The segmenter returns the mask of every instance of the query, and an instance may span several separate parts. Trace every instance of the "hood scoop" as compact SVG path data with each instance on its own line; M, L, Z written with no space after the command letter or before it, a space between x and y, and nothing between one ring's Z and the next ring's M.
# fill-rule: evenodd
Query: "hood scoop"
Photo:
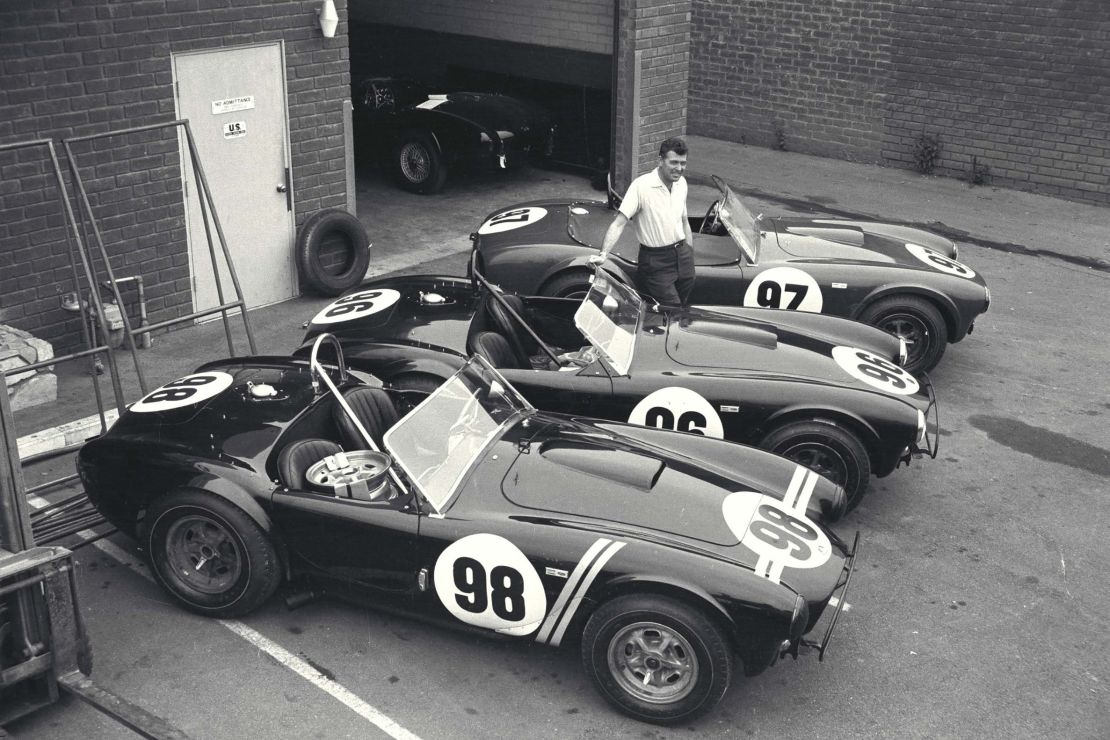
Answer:
M608 479L627 486L647 492L656 484L665 467L664 461L642 455L620 451L615 453L611 450L598 447L547 443L541 450L540 455L553 463L589 475Z

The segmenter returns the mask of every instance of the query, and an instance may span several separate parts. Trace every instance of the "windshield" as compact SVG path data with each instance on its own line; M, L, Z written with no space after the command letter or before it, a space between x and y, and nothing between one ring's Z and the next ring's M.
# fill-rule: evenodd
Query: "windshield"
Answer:
M384 436L384 445L436 512L441 513L454 494L466 473L503 426L519 412L533 409L526 400L485 361L477 356L392 427Z
M760 249L761 229L760 220L762 216L754 216L724 181L714 175L713 180L723 196L718 204L718 215L725 227L752 264L757 264Z
M586 297L575 313L575 325L599 351L620 375L627 375L630 368L643 307L643 301L635 291L599 270L596 274Z

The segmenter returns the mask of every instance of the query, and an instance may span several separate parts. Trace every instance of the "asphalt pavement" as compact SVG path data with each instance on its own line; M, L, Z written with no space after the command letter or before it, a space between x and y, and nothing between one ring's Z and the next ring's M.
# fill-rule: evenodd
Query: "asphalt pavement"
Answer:
M768 215L813 213L914 223L948 235L960 242L961 259L985 274L996 300L971 337L950 349L932 377L941 396L942 454L874 483L872 492L844 527L863 530L863 560L847 612L827 661L791 660L760 677L738 682L720 709L693 728L656 729L617 716L593 695L571 654L480 642L326 602L288 613L275 601L242 623L199 619L177 609L142 575L141 559L121 537L82 550L79 578L96 659L93 678L199 737L375 737L363 700L421 737L650 737L766 735L789 737L1103 737L1110 722L1110 597L1105 585L1110 556L1101 545L1110 522L1110 452L1107 288L1110 284L1110 209L893 170L690 137L690 212L708 207L715 197L709 176L717 174ZM427 198L398 191L374 173L359 174L359 213L374 241L369 275L409 271L461 274L470 233L487 213L510 203L549 196L602 197L581 177L541 169L454 180L443 194ZM156 337L153 348L140 352L149 384L157 385L229 352L221 324L211 322ZM124 733L71 699L8 728L17 737L110 738ZM330 299L304 297L249 312L260 353L286 353L298 343L301 324ZM63 380L63 402L15 420L20 433L91 412L88 379L75 372ZM345 686L353 697L328 692L312 670ZM289 646L286 652L266 651L257 636ZM236 328L237 353L246 346ZM131 374L124 386L137 393Z

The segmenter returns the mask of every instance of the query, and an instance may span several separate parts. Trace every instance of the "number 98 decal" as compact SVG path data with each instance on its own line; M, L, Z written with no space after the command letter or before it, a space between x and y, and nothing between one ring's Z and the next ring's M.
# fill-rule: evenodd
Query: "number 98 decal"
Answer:
M823 296L819 285L811 275L794 267L776 267L758 274L749 285L744 296L743 305L747 307L757 307L796 310L807 312L820 313L823 306Z
M395 304L400 299L400 293L392 289L373 289L354 293L338 299L320 311L311 321L315 324L325 324L342 322L351 320L377 313Z
M844 346L833 347L832 355L836 362L853 377L873 387L898 395L911 395L919 391L919 384L914 376L893 362L882 358L866 350Z
M504 232L533 224L544 218L547 213L546 209L539 207L523 207L502 212L490 218L479 227L478 234L483 235Z
M436 593L444 607L454 616L465 623L514 636L527 635L537 630L547 611L546 595L540 578L528 559L511 541L496 535L483 533L466 536L446 548L436 561L432 579Z
M940 252L923 246L907 243L906 247L908 251L924 263L937 270L969 279L975 277L975 272L970 268L957 261L946 256Z
M789 509L778 499L752 492L743 491L730 494L723 502L723 516L735 536L759 556L764 568L756 567L760 575L774 574L775 580L783 568L810 569L822 566L829 560L832 550L830 542L826 534L802 512Z
M138 413L145 413L167 411L197 404L214 397L229 387L233 381L233 376L223 372L206 372L189 375L166 384L152 392L131 406L129 410Z

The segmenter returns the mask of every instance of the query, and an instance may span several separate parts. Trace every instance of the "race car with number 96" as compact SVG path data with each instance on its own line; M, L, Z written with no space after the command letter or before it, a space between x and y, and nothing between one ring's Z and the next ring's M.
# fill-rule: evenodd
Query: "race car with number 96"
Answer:
M585 669L604 698L631 716L657 723L687 722L718 704L736 674L754 675L806 647L823 656L844 601L856 554L825 525L845 511L844 490L815 473L780 457L709 438L536 411L492 366L477 357L430 393L373 388L346 371L341 349L331 335L321 335L308 358L238 358L210 363L131 404L109 431L81 448L77 467L91 501L113 524L143 544L158 582L182 607L220 619L252 612L286 581L295 586L490 636L548 644L578 643ZM320 361L327 351L335 352L335 366Z
M913 373L935 368L948 344L960 341L972 332L975 319L990 306L990 294L982 275L958 260L957 244L929 231L899 224L841 219L754 216L725 182L713 177L721 194L704 215L689 218L694 238L696 278L690 299L693 304L745 306L827 314L869 323L906 340L909 353L905 368ZM590 277L589 258L595 255L614 216L619 196L610 191L610 202L550 200L517 204L491 213L471 236L479 269L493 282L516 294L563 297L584 295ZM638 246L633 229L627 227L611 254L609 266L631 281L636 277Z

